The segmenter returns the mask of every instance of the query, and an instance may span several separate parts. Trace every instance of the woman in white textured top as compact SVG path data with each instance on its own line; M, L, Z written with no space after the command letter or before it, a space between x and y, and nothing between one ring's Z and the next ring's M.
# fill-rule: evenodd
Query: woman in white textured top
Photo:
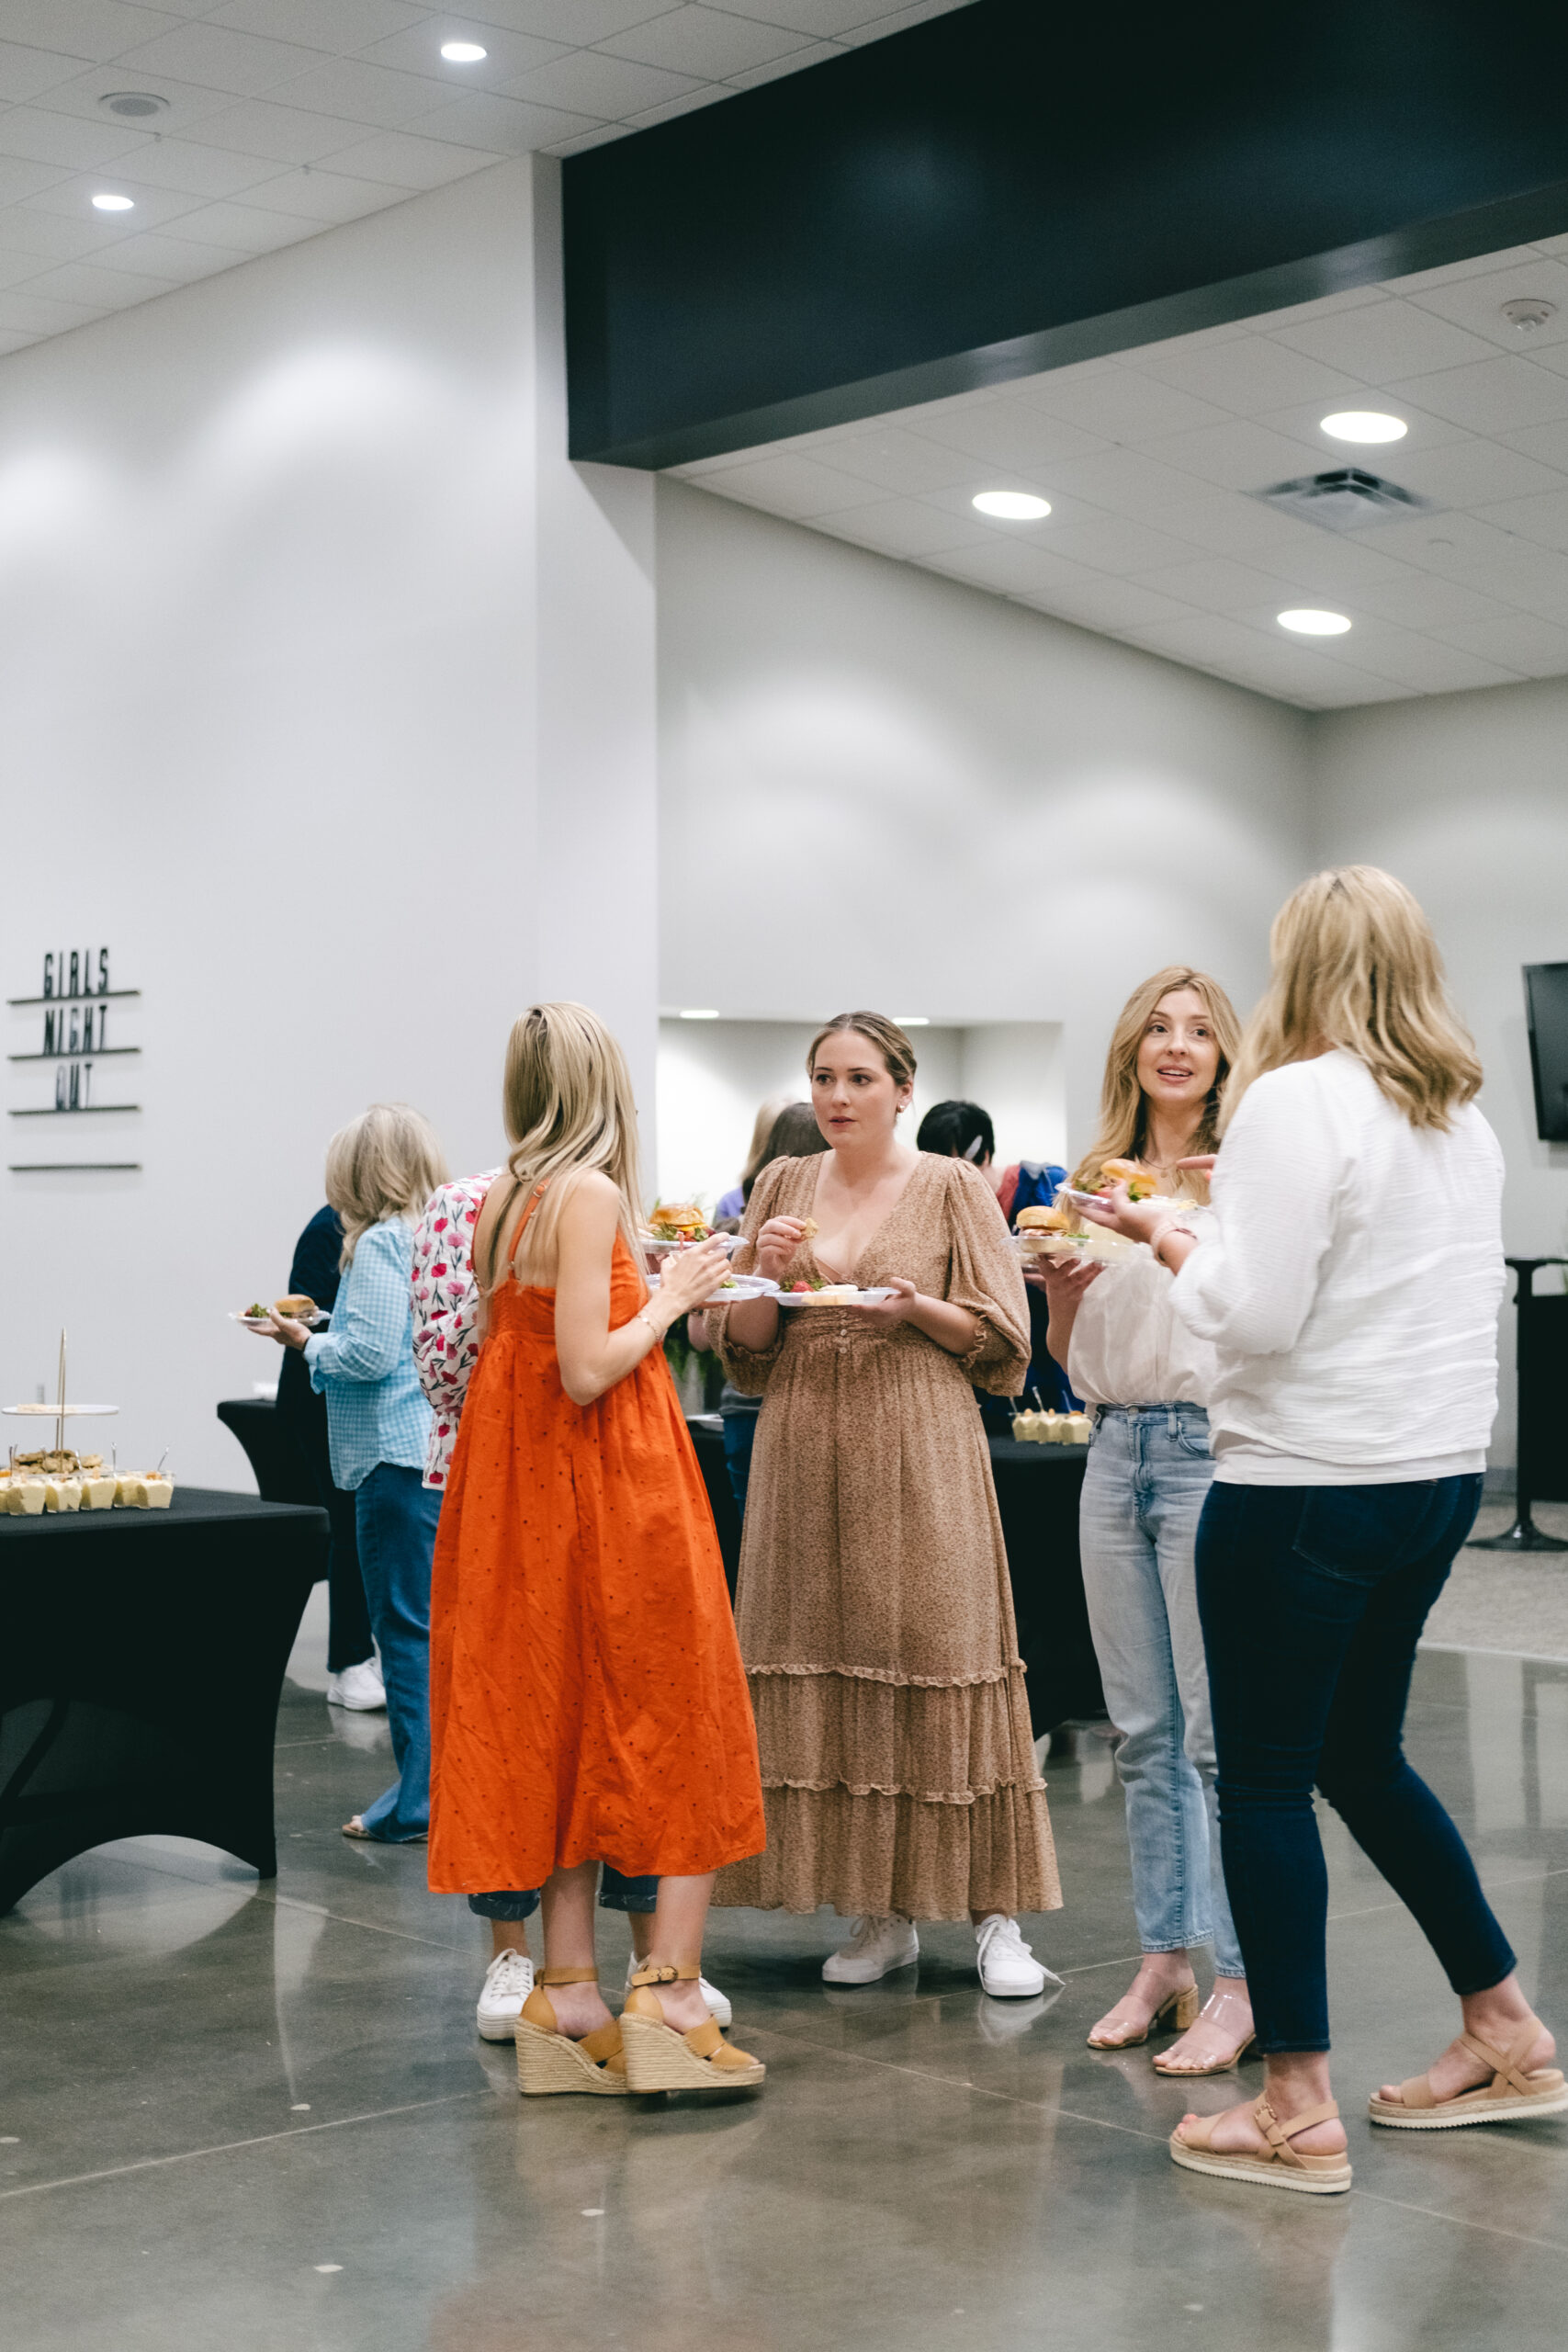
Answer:
M1089 2033L1089 2047L1118 2050L1142 2044L1172 2016L1181 2038L1153 2062L1161 2073L1203 2075L1233 2065L1252 2040L1253 2020L1219 1857L1213 1737L1194 1566L1195 1532L1213 1473L1206 1406L1214 1369L1213 1350L1174 1314L1169 1271L1143 1248L1116 1261L1043 1260L1031 1276L1050 1298L1047 1344L1076 1394L1098 1408L1080 1506L1080 1544L1089 1614L1124 1788L1134 1903L1143 1959L1131 1987ZM1108 1159L1133 1159L1155 1177L1159 1193L1208 1196L1206 1179L1179 1163L1215 1148L1221 1091L1239 1042L1239 1024L1225 992L1205 973L1172 966L1134 989L1113 1031L1105 1069L1099 1138L1074 1178L1075 1186L1097 1191ZM1201 2013L1190 1951L1213 1943L1215 1984ZM1194 1230L1212 1212L1193 1204Z
M1495 1400L1496 1316L1505 1279L1500 1232L1501 1151L1473 1101L1483 1072L1446 997L1438 951L1422 911L1401 883L1372 867L1315 875L1289 899L1273 927L1273 975L1232 1078L1213 1193L1216 1231L1196 1239L1179 1216L1113 1197L1113 1221L1177 1269L1176 1311L1217 1353L1210 1410L1218 1467L1197 1542L1199 1595L1213 1699L1224 1866L1268 2075L1262 2099L1179 2125L1170 2153L1185 2168L1318 2194L1348 2189L1352 2173L1329 2079L1325 1964L1326 1876L1312 1802L1314 1782L1417 1920L1461 2003L1463 2030L1426 2075L1382 2087L1369 2102L1372 2120L1406 2129L1443 2129L1568 2109L1552 2041L1522 1996L1509 1947L1453 1822L1403 1757L1403 1720L1420 1631L1474 1519Z

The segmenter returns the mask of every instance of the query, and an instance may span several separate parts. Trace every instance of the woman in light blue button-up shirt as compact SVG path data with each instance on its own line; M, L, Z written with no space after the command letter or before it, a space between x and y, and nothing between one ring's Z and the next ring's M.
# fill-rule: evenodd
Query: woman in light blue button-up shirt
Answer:
M380 1654L398 1778L366 1811L344 1825L345 1834L385 1842L419 1842L427 1835L429 1808L428 1631L432 1555L441 1496L422 1484L431 1413L419 1385L412 1351L411 1283L413 1225L431 1192L448 1176L436 1137L424 1117L404 1104L376 1104L334 1135L326 1155L326 1194L344 1222L345 1271L327 1331L311 1334L302 1323L274 1317L280 1340L304 1352L313 1386L326 1397L333 1481L355 1496L357 1543L372 1626Z

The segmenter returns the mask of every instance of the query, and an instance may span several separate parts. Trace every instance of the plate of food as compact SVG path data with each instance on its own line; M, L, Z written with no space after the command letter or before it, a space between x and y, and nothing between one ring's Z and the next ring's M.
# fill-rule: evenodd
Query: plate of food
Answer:
M1108 1261L1126 1256L1142 1246L1106 1227L1088 1222L1071 1206L1028 1207L1019 1213L1013 1246L1026 1265L1041 1258L1087 1257Z
M329 1317L318 1308L313 1299L304 1295L287 1295L274 1302L270 1307L255 1300L243 1310L233 1311L231 1317L252 1330L267 1331L272 1329L275 1316L301 1321L311 1329L318 1329L327 1323Z
M714 1232L699 1204L693 1203L669 1204L656 1203L639 1234L645 1250L657 1253L685 1248L705 1240L717 1239L731 1254L739 1243L739 1236Z
M776 1303L783 1307L828 1306L866 1307L877 1305L896 1296L897 1293L890 1287L860 1287L852 1283L839 1283L802 1279L779 1291Z
M757 1274L736 1275L730 1274L723 1278L714 1292L697 1303L698 1307L734 1305L747 1299L776 1295L779 1286L770 1279ZM650 1289L657 1292L661 1278L655 1272L648 1277Z

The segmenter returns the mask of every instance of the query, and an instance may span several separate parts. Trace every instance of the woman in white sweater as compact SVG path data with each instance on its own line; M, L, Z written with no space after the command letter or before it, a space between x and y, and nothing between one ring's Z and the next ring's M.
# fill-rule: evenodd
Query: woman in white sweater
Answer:
M1352 2174L1329 2078L1325 1963L1326 1875L1312 1804L1314 1782L1416 1918L1461 2003L1462 2032L1426 2075L1382 2087L1369 2103L1372 2120L1408 2129L1440 2129L1568 2109L1552 2041L1519 1989L1512 1953L1454 1824L1402 1754L1403 1718L1421 1627L1473 1521L1495 1399L1496 1315L1505 1279L1500 1232L1501 1151L1473 1101L1483 1073L1447 999L1435 943L1420 908L1398 881L1374 868L1350 867L1314 876L1288 900L1272 931L1273 976L1233 1073L1213 1190L1215 1230L1198 1239L1174 1213L1113 1196L1108 1217L1177 1270L1176 1312L1217 1354L1210 1407L1217 1468L1198 1538L1198 1582L1213 1706L1224 1867L1267 2074L1263 2098L1179 2126L1170 2153L1187 2169L1317 2194L1347 2189Z
M1160 2073L1201 2075L1233 2066L1253 2039L1244 1968L1225 1894L1215 1817L1215 1756L1194 1565L1195 1532L1213 1473L1206 1408L1214 1369L1213 1348L1192 1335L1173 1311L1171 1273L1141 1247L1114 1261L1043 1259L1025 1275L1049 1295L1048 1347L1075 1393L1096 1408L1095 1430L1080 1501L1080 1543L1088 1608L1123 1784L1134 1912L1143 1957L1131 1986L1089 2032L1089 2047L1113 2051L1143 2044L1169 2019L1181 2037L1153 2061ZM1225 992L1203 972L1171 966L1134 989L1112 1034L1103 1081L1100 1136L1075 1176L1074 1186L1098 1191L1107 1161L1135 1160L1164 1195L1190 1193L1195 1224L1210 1216L1203 1175L1178 1172L1187 1156L1213 1151L1222 1087L1239 1044L1239 1025ZM1190 1951L1212 1942L1216 1977L1201 2011Z

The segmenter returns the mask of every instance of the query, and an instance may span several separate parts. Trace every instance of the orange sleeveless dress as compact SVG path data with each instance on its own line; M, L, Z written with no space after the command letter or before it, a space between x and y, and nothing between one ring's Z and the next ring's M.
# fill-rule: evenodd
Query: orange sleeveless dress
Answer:
M432 1758L429 1882L433 1891L468 1893L536 1888L556 1870L599 1859L628 1875L698 1875L759 1852L766 1841L756 1734L710 1507L663 1350L657 1348L592 1406L578 1408L563 1391L554 1341L555 1293L507 1276L491 1295L488 1334L470 1378L436 1537L430 1627ZM616 1237L612 1272L610 1326L631 1321L649 1295L623 1238Z

